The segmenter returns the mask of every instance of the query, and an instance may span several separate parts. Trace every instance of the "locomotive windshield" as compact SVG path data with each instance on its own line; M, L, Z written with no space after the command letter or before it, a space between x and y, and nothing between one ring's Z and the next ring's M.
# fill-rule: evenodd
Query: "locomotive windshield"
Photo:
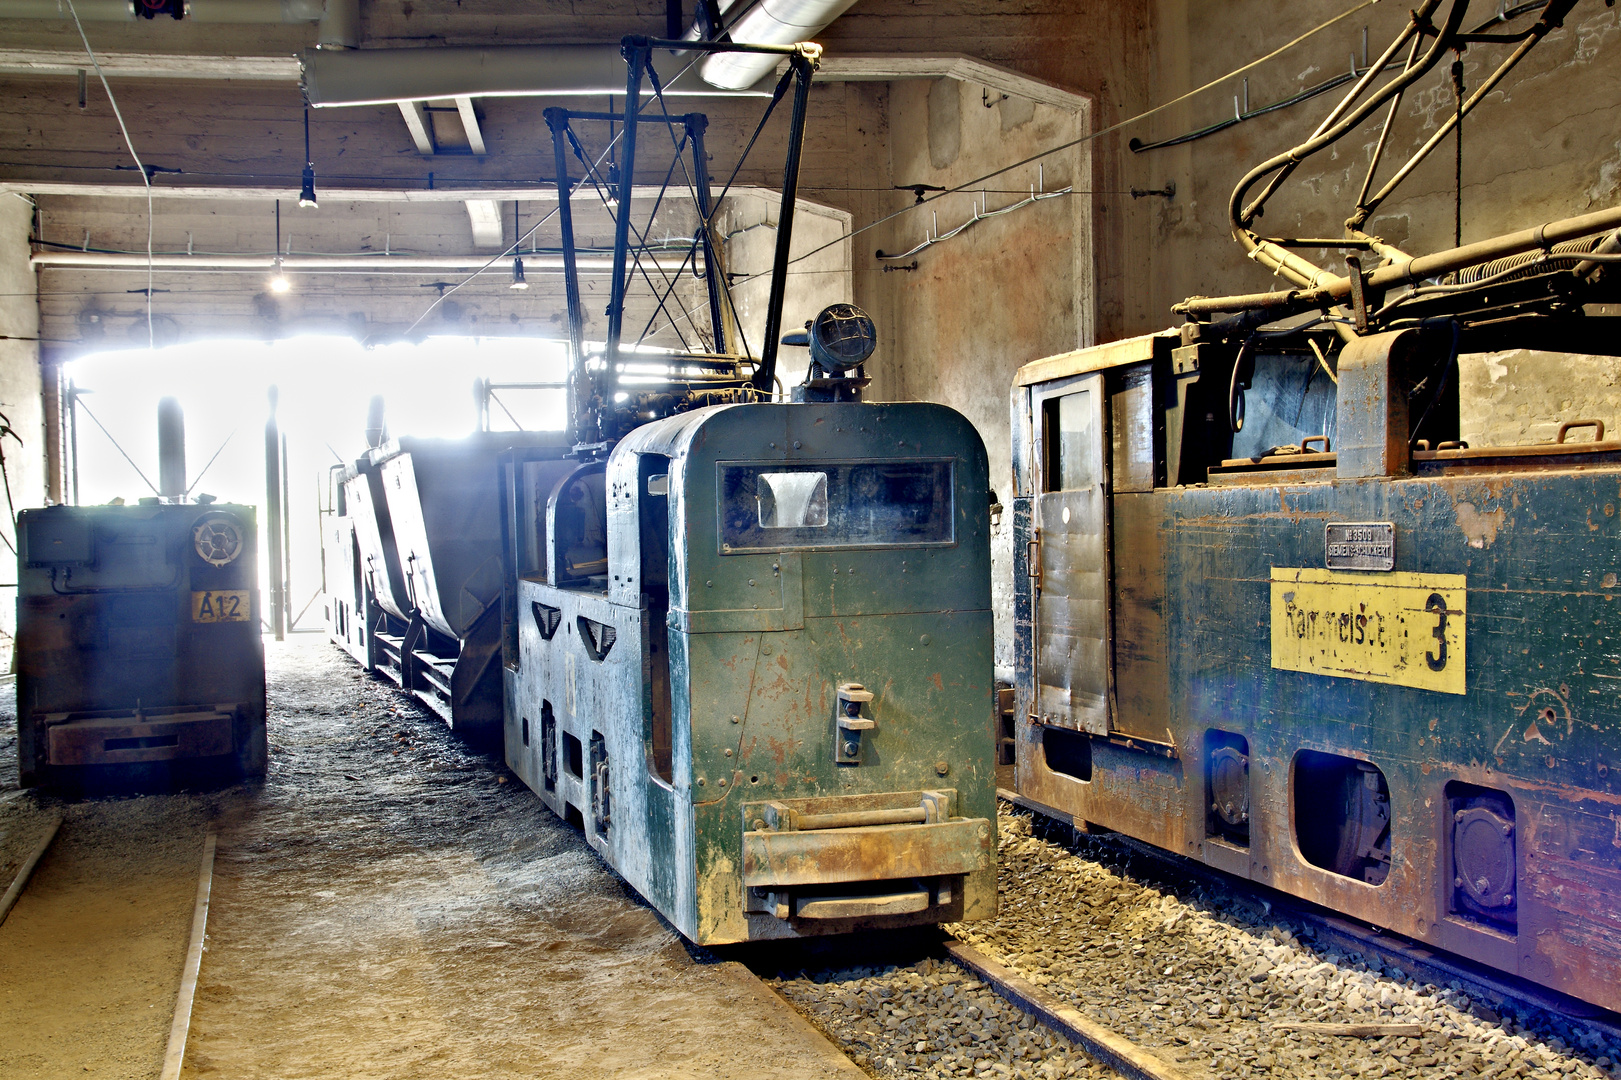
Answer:
M780 462L751 464L723 463L718 466L718 479L722 552L834 547L874 547L949 544L954 541L954 464L952 460L892 462L823 462L801 465Z

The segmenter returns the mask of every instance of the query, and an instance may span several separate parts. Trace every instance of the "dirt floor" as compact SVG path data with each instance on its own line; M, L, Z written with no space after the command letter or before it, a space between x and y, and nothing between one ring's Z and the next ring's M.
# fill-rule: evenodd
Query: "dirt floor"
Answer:
M157 1076L183 955L203 833L211 826L220 834L212 907L185 1070L186 1077L434 1077L818 1077L862 1074L781 1001L733 964L694 954L587 846L577 831L557 820L491 755L462 745L442 724L364 674L340 651L314 636L267 647L272 726L270 772L263 783L220 791L68 803L15 788L14 719L0 720L0 848L26 847L50 812L67 814L62 835L0 936L0 1076ZM22 916L51 899L77 914L58 923L81 928L76 949L41 947ZM75 843L102 859L67 859ZM56 983L42 994L41 966Z

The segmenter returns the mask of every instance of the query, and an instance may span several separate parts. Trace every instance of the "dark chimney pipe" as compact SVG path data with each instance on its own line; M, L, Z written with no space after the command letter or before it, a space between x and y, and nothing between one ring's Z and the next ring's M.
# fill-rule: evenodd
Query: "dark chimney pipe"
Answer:
M162 498L171 501L181 501L187 490L184 419L181 404L173 396L160 399L158 410L159 493Z
M384 396L375 394L369 401L365 434L366 444L371 448L376 448L387 440Z

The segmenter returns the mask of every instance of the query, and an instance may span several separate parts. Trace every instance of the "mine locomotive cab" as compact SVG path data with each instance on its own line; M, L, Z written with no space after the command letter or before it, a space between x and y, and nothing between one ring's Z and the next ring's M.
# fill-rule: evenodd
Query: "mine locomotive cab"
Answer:
M1615 622L1603 573L1614 561L1621 443L1606 440L1606 425L1574 415L1550 443L1496 447L1460 442L1458 356L1557 341L1572 351L1614 353L1612 320L1587 318L1416 325L1339 341L1332 327L1255 337L1201 324L1041 360L1022 369L1014 389L1018 790L1028 800L1607 1006L1621 1007L1620 877L1593 852L1612 851L1621 797L1606 767L1621 729L1611 677L1592 670Z
M46 783L72 787L160 786L264 774L267 752L254 507L148 499L142 505L56 506L24 510L19 519L18 751L20 779L25 786Z
M970 424L949 408L925 404L868 404L847 400L703 407L633 429L603 461L511 464L508 550L516 555L506 673L506 755L510 766L692 941L727 942L989 916L995 905L987 469L984 448Z

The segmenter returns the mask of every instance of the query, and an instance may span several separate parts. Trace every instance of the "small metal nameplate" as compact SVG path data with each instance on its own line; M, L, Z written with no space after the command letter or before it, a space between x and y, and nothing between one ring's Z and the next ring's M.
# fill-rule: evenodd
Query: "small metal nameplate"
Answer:
M1333 570L1360 570L1391 571L1395 568L1393 523L1330 523L1326 525L1325 560L1327 568Z

